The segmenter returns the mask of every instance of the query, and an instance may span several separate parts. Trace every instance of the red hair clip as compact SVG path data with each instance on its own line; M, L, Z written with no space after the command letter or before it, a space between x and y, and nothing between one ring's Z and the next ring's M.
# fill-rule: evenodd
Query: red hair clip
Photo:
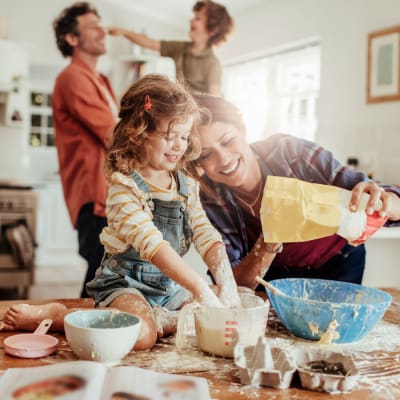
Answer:
M144 107L145 111L148 111L152 109L152 103L149 95L147 95L145 96L145 100Z

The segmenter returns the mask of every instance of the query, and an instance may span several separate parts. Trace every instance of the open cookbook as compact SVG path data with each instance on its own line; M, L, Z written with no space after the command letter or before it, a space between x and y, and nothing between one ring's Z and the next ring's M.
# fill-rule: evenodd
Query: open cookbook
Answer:
M173 400L206 400L210 398L207 380L202 378L171 374L161 373L132 366L122 366L108 367L100 363L89 361L73 361L43 366L26 368L11 368L6 370L0 381L0 400L48 400L53 399L74 400L160 400L164 399Z

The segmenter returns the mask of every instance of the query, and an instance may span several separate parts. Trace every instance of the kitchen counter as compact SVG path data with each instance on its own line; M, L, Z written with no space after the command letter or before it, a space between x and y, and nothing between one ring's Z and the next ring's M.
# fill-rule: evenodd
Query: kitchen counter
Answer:
M368 240L375 239L400 239L400 227L392 228L386 228L384 227L380 229Z
M375 233L365 244L367 253L366 262L366 266L362 283L368 286L379 287L400 287L400 275L398 271L399 255L399 251L400 227L394 227L392 228L382 228Z
M177 352L172 337L161 340L151 351L141 352L131 352L123 359L123 364L147 368L161 372L187 374L207 378L212 399L233 399L237 400L254 399L292 400L299 399L315 400L320 399L333 399L332 395L304 390L298 386L285 390L281 390L263 387L248 387L240 384L237 369L233 364L232 360L208 356L197 350ZM400 289L386 289L393 297L393 302L379 325L388 330L388 337L382 339L386 343L379 346L379 341L371 340L371 347L367 343L359 348L353 355L361 374L359 381L355 389L350 393L334 395L335 400L396 400L400 398L400 334L392 333L399 329L400 317ZM5 354L3 345L0 346L0 370L15 367L30 367L67 361L76 359L68 345L63 334L55 334L60 340L58 351L53 355L40 359L20 359ZM88 299L65 299L60 301L70 307L92 307L92 301ZM18 301L0 301L0 316L2 317L9 306ZM270 316L267 337L280 322ZM5 337L15 333L0 332L1 344ZM392 348L388 348L390 340L396 340ZM285 333L281 325L279 331ZM38 304L43 302L30 302Z

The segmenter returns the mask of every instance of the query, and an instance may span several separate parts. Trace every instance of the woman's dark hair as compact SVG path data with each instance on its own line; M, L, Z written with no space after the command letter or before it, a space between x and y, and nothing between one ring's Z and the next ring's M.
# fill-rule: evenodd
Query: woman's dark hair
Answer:
M206 0L202 1L197 1L193 8L193 12L198 12L204 9L206 14L207 20L206 26L207 30L211 35L208 41L208 46L218 45L226 41L233 30L234 23L232 18L229 14L225 7L221 5L210 0Z
M198 127L203 127L217 122L221 122L233 125L241 132L245 132L245 126L241 112L235 105L222 97L200 92L196 92L192 94L196 102L200 108L200 117L198 123ZM200 177L198 167L199 167L198 160L191 160L187 168L187 172L198 181ZM202 135L199 131L198 135Z
M193 96L200 109L200 126L210 124L217 122L222 122L231 124L237 127L242 132L245 128L245 127L242 115L239 109L232 103L222 97L200 92L194 92Z
M72 56L73 51L73 47L65 40L65 35L70 33L76 36L79 36L78 25L77 17L90 13L95 15L100 18L99 14L94 6L87 2L78 2L64 9L59 16L55 19L53 23L53 27L56 38L56 43L58 48L61 52L64 57Z

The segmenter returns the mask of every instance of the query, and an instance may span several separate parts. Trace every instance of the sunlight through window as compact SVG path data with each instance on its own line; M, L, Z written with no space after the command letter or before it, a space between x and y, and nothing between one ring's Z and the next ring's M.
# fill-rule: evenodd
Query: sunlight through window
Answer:
M226 98L238 106L242 113L247 129L248 140L251 142L276 133L287 133L310 140L314 140L318 126L317 113L317 103L320 86L320 47L315 45L299 49L287 51L261 58L254 61L242 63L227 67L225 71L224 90Z

